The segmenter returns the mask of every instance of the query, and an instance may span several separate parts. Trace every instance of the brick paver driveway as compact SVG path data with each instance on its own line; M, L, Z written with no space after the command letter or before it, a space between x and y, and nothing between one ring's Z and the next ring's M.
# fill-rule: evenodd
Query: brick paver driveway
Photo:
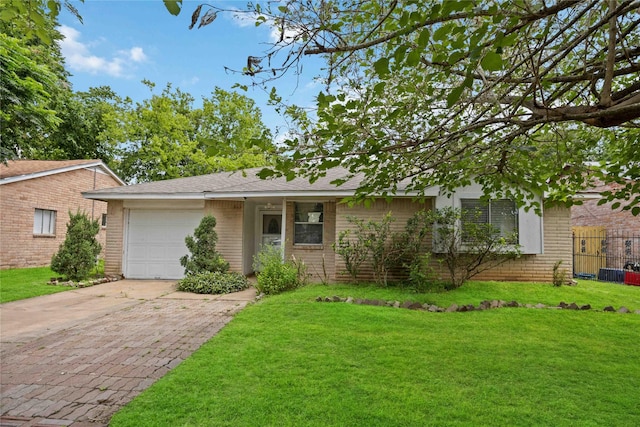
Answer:
M91 295L80 295L77 302L70 303L71 308L62 306L61 311L76 309L80 313L71 324L63 320L74 315L51 314L52 321L48 324L13 328L19 332L6 329L15 318L23 315L28 323L28 304L24 302L17 308L8 303L2 305L2 332L0 392L2 426L59 426L107 425L112 415L120 408L186 358L213 336L241 309L256 295L253 290L219 297L191 295L169 291L163 294L137 298L134 291L111 295L106 283L101 290L95 286ZM54 295L33 299L33 317L38 318L38 299L41 304L48 297L59 299L65 295L73 301L73 291ZM113 298L112 310L103 298ZM92 304L100 307L97 314L91 310ZM122 281L127 283L135 288L136 282Z

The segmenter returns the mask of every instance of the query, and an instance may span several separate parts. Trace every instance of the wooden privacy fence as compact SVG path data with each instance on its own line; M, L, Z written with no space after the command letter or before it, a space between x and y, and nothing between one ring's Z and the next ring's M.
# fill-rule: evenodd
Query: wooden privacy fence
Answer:
M640 235L634 235L623 230L607 230L603 227L572 227L573 235L573 269L574 277L585 278L598 278L602 280L609 280L608 270L613 274L611 281L617 281L615 273L626 268L633 268L636 264L640 267Z

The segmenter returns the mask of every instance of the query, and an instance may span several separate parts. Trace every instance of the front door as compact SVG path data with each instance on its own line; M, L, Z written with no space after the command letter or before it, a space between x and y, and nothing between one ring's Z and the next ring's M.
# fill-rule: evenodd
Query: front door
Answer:
M282 246L282 212L260 212L260 222L261 232L258 251L265 245L280 247Z

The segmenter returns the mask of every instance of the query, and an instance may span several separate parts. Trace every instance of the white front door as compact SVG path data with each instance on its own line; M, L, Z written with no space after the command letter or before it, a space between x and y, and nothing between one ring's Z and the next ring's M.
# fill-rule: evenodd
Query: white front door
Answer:
M260 237L258 250L260 250L262 246L267 245L281 247L282 245L282 212L262 211L260 214Z

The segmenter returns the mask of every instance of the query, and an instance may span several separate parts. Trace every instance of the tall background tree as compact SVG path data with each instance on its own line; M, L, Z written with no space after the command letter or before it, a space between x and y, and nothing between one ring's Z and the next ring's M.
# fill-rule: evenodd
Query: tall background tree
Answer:
M517 0L459 1L400 0L384 1L337 0L329 1L298 0L264 4L250 3L246 11L260 24L269 24L280 30L280 39L262 54L249 57L241 72L266 85L302 64L306 55L325 58L327 89L318 95L316 117L308 117L301 108L288 108L298 126L284 150L295 152L263 176L276 173L293 177L292 169L313 179L338 164L365 176L362 193L393 191L397 182L409 178L411 190L421 191L436 184L450 191L475 179L489 192L511 197L522 203L531 202L533 196L545 192L559 200L566 200L591 177L583 161L597 150L608 173L599 175L604 180L621 179L617 171L637 180L640 103L640 2L634 0L548 1ZM192 22L204 26L214 23L215 14L225 10L204 4L193 11ZM637 215L640 211L638 189L625 187L612 197L620 199ZM164 1L170 13L180 13L182 0Z
M128 182L142 182L268 165L274 149L269 131L262 122L260 111L252 100L240 94L215 88L210 97L203 97L201 106L196 106L194 96L168 84L160 94L154 93L155 83L143 81L151 90L151 97L138 102L121 97L108 87L91 88L86 92L73 92L58 43L63 37L57 29L57 15L64 6L80 19L79 13L68 0L34 0L29 2L9 1L0 13L0 79L0 118L2 122L1 161L17 157L33 159L76 159L101 158Z
M148 99L134 104L131 100L126 101L119 121L122 125L115 131L120 133L114 138L120 141L115 169L128 182L146 182L268 165L270 152L274 151L269 131L262 122L260 112L252 100L242 95L215 88L210 98L204 97L202 107L195 107L193 96L168 84L160 94L154 94ZM153 91L155 84L146 80L146 85Z
M41 144L55 131L62 120L55 106L56 99L70 95L71 91L67 73L64 67L64 61L57 43L63 36L56 29L56 20L60 5L46 7L43 1L36 0L29 2L16 0L4 3L0 16L0 117L2 129L0 145L0 161L19 156L31 156L34 148Z

